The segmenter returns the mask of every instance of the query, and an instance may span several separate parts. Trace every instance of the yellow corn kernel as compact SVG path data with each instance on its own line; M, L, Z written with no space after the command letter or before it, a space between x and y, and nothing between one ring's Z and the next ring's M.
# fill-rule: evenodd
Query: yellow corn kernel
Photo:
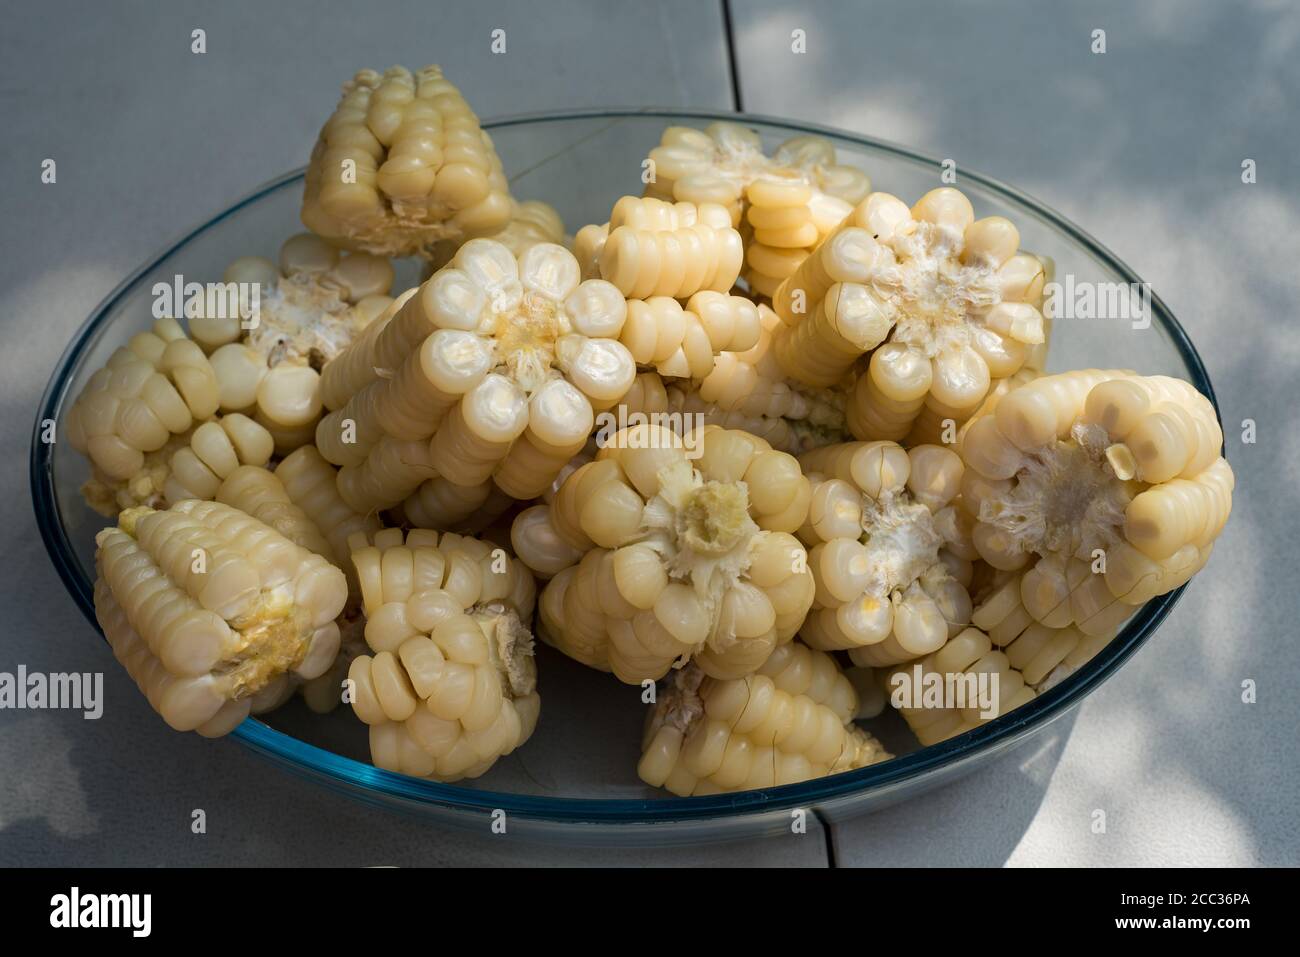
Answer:
M614 435L593 461L574 469L547 503L521 512L512 526L512 542L523 563L551 579L541 601L542 638L572 657L631 683L662 677L677 661L693 660L709 675L728 679L750 673L798 630L811 602L813 585L804 550L791 533L805 522L811 490L795 459L750 434L710 427L692 435L693 459L681 437L666 429L635 425Z
M830 656L792 642L777 649L753 675L729 679L710 678L695 663L673 673L647 718L638 773L644 782L682 796L708 794L777 786L817 778L877 763L891 757L874 737L851 723L859 711L858 693Z
M466 532L480 531L490 525L515 504L515 500L489 481L476 486L459 486L439 477L425 482L402 504L402 511L409 523L416 528Z
M1211 402L1182 380L1110 370L1080 370L1034 379L1008 391L968 423L960 437L960 451L971 475L960 501L976 523L972 538L980 557L997 569L1023 571L1018 580L1023 609L1032 619L1055 628L1075 626L1087 634L1107 631L1127 616L1124 606L1135 606L1183 584L1206 563L1231 510L1233 473L1220 454L1222 434Z
M96 613L114 651L157 711L172 728L216 736L229 732L259 699L268 708L284 696L290 676L309 679L326 672L340 647L336 619L348 596L343 572L255 519L223 504L190 500L162 512L143 507L123 511L117 527L106 528L97 535Z
M965 628L941 648L917 662L904 665L882 675L886 687L892 691L907 683L915 685L918 675L924 683L938 679L944 690L943 700L936 706L925 700L922 691L914 687L913 694L923 697L912 706L899 708L899 712L922 745L930 745L969 731L1032 700L1037 693L1026 681L1024 675L1012 665L1008 655L994 646L989 637L977 628ZM946 700L950 693L954 700Z
M280 479L272 472L260 467L245 465L235 469L222 481L214 496L215 500L243 512L269 526L294 543L324 558L332 564L341 567L342 563L332 547L321 531L302 509L293 503Z
M361 585L366 616L365 637L370 652L354 659L348 673L354 711L370 728L372 761L386 769L443 781L479 776L525 741L535 728L539 710L532 636L527 627L536 597L531 574L499 549L472 538L417 529L405 534L392 528L372 536L354 535L352 557Z
M511 218L511 199L500 161L491 140L460 93L434 65L414 72L395 66L381 74L362 69L345 86L339 104L320 132L306 175L301 219L313 232L339 246L390 256L427 255L439 239L488 235L503 228Z

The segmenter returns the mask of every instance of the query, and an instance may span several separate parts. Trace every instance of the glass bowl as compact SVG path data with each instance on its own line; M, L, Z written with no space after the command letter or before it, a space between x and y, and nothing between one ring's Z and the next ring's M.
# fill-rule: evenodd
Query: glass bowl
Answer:
M1176 603L1182 588L1145 604L1101 653L1069 678L1012 713L947 742L920 748L892 712L869 725L899 757L882 764L804 783L721 796L678 798L645 787L636 775L642 719L641 690L582 667L546 647L538 652L543 715L534 739L475 782L447 785L391 773L368 765L366 729L343 706L325 719L310 713L296 700L263 720L248 718L231 736L281 767L363 800L416 814L426 819L485 830L504 811L510 834L573 843L683 843L789 830L793 808L831 822L873 810L958 777L1040 733L1094 690L1150 636ZM88 475L87 463L65 442L43 443L42 422L56 420L110 353L150 322L151 286L179 274L203 281L217 279L230 259L252 254L274 257L282 239L302 229L298 219L302 170L268 183L188 233L130 276L96 309L65 351L40 402L31 453L30 476L38 525L52 560L71 594L93 625L93 535L106 521L83 504L78 489ZM757 116L662 110L616 110L508 118L488 124L518 197L544 199L558 208L570 230L605 219L615 197L640 190L641 163L668 124L703 126L715 120L740 121L760 132L768 150L790 136L812 132L833 140L841 161L866 169L875 187L911 200L939 184L940 160L854 134ZM1111 320L1056 320L1048 368L1120 367L1184 377L1214 401L1205 368L1184 331L1159 298L1151 297L1149 329ZM978 216L1003 214L1018 224L1024 247L1054 259L1057 279L1072 274L1076 282L1139 283L1133 271L1079 228L1019 191L980 174L963 172L957 185L972 199ZM400 264L398 289L415 283L416 264Z

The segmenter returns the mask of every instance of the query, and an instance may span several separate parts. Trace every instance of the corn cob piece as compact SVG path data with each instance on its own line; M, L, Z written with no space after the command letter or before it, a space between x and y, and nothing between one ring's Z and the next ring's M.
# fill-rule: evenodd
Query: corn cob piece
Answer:
M1212 405L1187 382L1163 376L1140 376L1122 371L1082 370L1038 378L1006 393L989 412L971 421L960 438L960 453L967 467L960 502L976 523L971 538L980 556L996 569L1019 571L1020 601L1031 619L1058 629L1074 625L1087 634L1108 632L1130 614L1131 608L1183 584L1205 564L1230 513L1234 476L1221 452L1222 434Z
M143 472L146 454L162 449L175 436L188 432L194 424L211 418L219 407L219 383L216 371L198 346L173 318L157 319L149 332L138 334L111 355L105 366L92 375L68 413L64 429L74 449L89 457L99 479L105 483L126 482Z
M640 367L652 368L664 376L698 380L708 375L714 368L716 354L726 351L743 352L757 345L762 329L758 307L746 297L705 290L694 294L684 306L675 299L667 296L628 300L627 316L620 339Z
M342 567L342 563L326 538L304 511L292 502L283 484L273 471L253 466L241 466L230 473L220 485L214 496L216 501L243 512L270 527L297 545L323 557L337 567Z
M1056 627L1037 621L1026 611L1021 600L1021 575L1015 572L1002 572L986 594L981 595L972 615L972 623L987 635L994 646L1004 650L1012 667L1021 672L1026 683L1039 690L1046 690L1088 661L1116 635L1123 624L1136 610L1136 606L1118 604L1118 614L1092 616L1079 623Z
M956 453L935 445L918 446L906 451L895 443L882 441L828 446L803 455L800 462L814 483L809 519L799 535L810 548L809 566L817 586L812 610L800 633L810 646L827 651L849 650L855 665L881 667L915 659L935 651L970 622L971 600L964 585L969 579L969 562L977 556L970 539L970 520L953 505L964 469Z
M552 576L539 603L544 639L575 659L631 683L662 677L674 664L694 660L709 675L728 679L750 673L798 631L813 597L804 548L791 533L805 522L811 490L795 459L747 433L710 427L694 435L701 457L689 460L683 438L663 427L640 425L621 430L590 462L567 476L550 503L527 509L516 518L510 537L521 560L540 575Z
M163 512L143 507L123 511L118 524L97 534L96 613L115 653L157 711L172 728L214 736L230 732L259 699L268 707L281 700L293 676L310 679L327 671L339 648L339 628L334 622L348 596L343 572L255 519L221 503L186 500Z
M647 718L638 773L644 782L682 796L712 794L777 786L822 777L887 760L890 756L871 734L851 724L859 709L858 693L830 656L793 642L776 649L755 674L724 681L708 676L694 663L673 673Z
M377 519L357 516L347 510L335 492L333 469L316 454L312 465L307 461L316 451L310 446L296 451L273 472L258 467L240 467L221 483L216 500L244 512L276 530L291 541L319 555L343 570L348 582L349 601L336 621L340 631L340 649L335 661L325 672L311 679L294 678L276 705L283 703L294 690L299 692L310 709L321 714L332 712L341 701L343 681L354 658L366 652L363 633L364 619L359 609L360 591L346 538L353 533L372 534L380 529ZM333 534L328 538L314 519L292 499L280 476L287 476L294 489ZM262 713L255 701L252 714Z
M918 672L922 676L937 675L956 692L958 681L965 685L965 706L915 707L900 708L899 712L922 745L931 745L969 731L1034 699L1037 693L1013 663L1008 653L997 648L986 634L972 627L963 630L939 649L916 663L904 665L885 676L890 687L895 680L914 681ZM987 711L978 706L976 684L979 680L985 681L990 706Z
M141 505L166 509L169 504L186 499L213 499L222 481L241 465L265 466L273 454L275 442L269 432L246 416L233 413L214 418L179 436L175 436L160 450L146 454L142 470L125 481L106 481L98 472L82 486L82 492L87 501L102 514L112 518L121 510Z
M715 203L666 202L658 199L625 196L616 201L607 224L585 226L575 237L575 250L585 278L602 278L614 284L628 299L648 299L654 297L686 299L705 289L725 294L738 278L743 258L742 242L726 209Z
M323 457L340 467L339 492L354 510L364 513L397 505L430 479L441 478L458 486L476 487L491 479L512 498L535 498L587 440L594 426L595 408L607 408L629 389L635 374L635 361L617 338L626 317L628 303L614 286L599 279L580 282L573 254L554 244L538 244L518 259L495 240L474 239L460 248L451 264L426 281L373 339L362 339L334 361L355 370L353 351L366 354L376 369L387 370L320 421L315 442Z
M971 204L960 191L945 187L928 192L911 209L889 193L871 193L779 287L773 307L786 325L776 333L775 352L785 373L811 385L833 385L866 353L871 357L855 389L850 425L860 440L902 440L925 412L932 421L965 421L985 398L993 381L1010 376L1025 365L1033 347L1046 341L1040 303L1045 277L1042 261L1018 250L1020 234L1008 220L996 216L975 220ZM922 438L934 437L932 424Z
M144 454L144 463L139 472L125 480L110 480L96 468L81 489L84 499L99 513L111 518L124 509L143 505L153 508L167 508L169 504L187 498L211 499L223 478L241 464L265 465L274 451L274 440L265 429L245 416L234 413L212 419L187 432L171 437L163 448Z
M311 441L322 410L321 368L363 334L394 302L388 295L395 275L390 261L364 253L343 254L316 236L302 234L291 237L281 246L279 266L262 257L244 257L229 264L223 280L228 284L255 284L260 290L256 315L246 320L231 316L224 308L218 316L193 315L189 320L190 331L209 354L221 388L220 405L224 410L246 411L273 436L277 454L282 456Z
M281 484L289 501L308 518L329 545L329 552L345 570L350 569L350 538L357 533L372 535L382 527L379 519L374 514L363 514L353 511L339 494L337 486L337 470L325 460L314 446L304 446L283 459L275 468L274 475Z
M473 533L485 529L515 504L515 500L490 481L476 486L457 486L440 477L424 482L400 507L408 523L417 528Z
M822 446L849 440L845 424L845 392L841 389L813 389L784 376L771 352L772 331L781 323L768 306L757 306L762 329L757 343L749 350L720 352L714 359L713 370L701 380L663 380L657 373L643 373L620 403L630 413L666 412L680 417L699 415L706 424L747 431L760 437L776 448L794 455Z
M334 411L340 408L359 391L380 377L380 373L390 371L380 369L374 354L376 342L391 321L419 291L419 287L412 287L398 296L357 336L352 345L326 364L321 371L321 399L325 410Z
M685 127L668 127L650 157L655 165L655 180L647 186L646 195L666 200L718 203L726 207L745 238L746 257L743 275L751 291L771 297L782 280L794 271L818 241L832 231L870 191L870 181L859 169L836 164L834 146L824 138L810 135L791 138L780 145L772 157L765 156L758 134L735 123L714 123L702 131Z
M365 639L373 655L359 655L349 667L355 713L369 726L372 758L378 767L442 781L478 776L529 738L535 727L540 707L528 622L535 604L535 587L529 571L478 539L417 529L405 534L391 528L374 535L373 544L363 535L354 536L352 558L361 582L366 619Z
M511 201L501 162L489 137L462 96L435 65L414 72L396 65L383 73L362 69L345 85L339 104L320 132L306 176L301 219L310 230L337 245L387 256L426 255L437 240L488 235L503 228L511 217Z

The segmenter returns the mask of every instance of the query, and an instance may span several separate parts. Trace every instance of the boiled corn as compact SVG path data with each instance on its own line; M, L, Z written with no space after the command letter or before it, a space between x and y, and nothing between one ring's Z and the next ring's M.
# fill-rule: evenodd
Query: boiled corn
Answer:
M694 663L673 673L647 720L637 774L647 783L681 796L713 794L791 784L873 764L891 757L871 734L851 724L859 707L857 692L830 656L792 642L777 649L753 675L726 680L709 677Z
M301 219L314 233L340 246L391 256L425 255L438 239L488 235L508 224L512 204L501 164L491 140L458 90L432 65L413 73L397 65L382 73L362 69L345 85L339 104L320 132L306 176Z
M743 249L739 233L733 228L730 213L717 203L666 202L658 199L623 196L614 206L607 224L586 226L575 236L575 252L582 266L584 278L602 278L614 284L629 300L662 297L686 299L703 290L726 292L734 285L741 269Z
M837 389L814 389L784 376L771 352L772 332L781 323L769 307L761 304L757 307L762 330L756 344L749 350L720 352L714 359L712 371L700 381L672 380L665 382L653 373L643 373L621 403L630 412L664 412L702 416L705 423L756 434L777 449L794 454L850 439L845 423L845 392Z
M338 489L357 512L393 507L434 477L468 488L492 479L513 498L535 498L587 440L594 426L595 409L611 406L630 386L637 369L629 352L617 339L627 315L627 302L616 288L603 280L580 281L574 255L554 244L536 244L519 259L494 240L474 239L462 246L451 263L421 286L373 338L364 337L327 367L327 381L335 362L342 365L349 380L358 367L353 350L386 374L373 378L341 406L323 418L316 431L317 447L326 459L341 467Z
M771 158L763 153L760 137L753 131L734 123L718 122L702 131L686 127L669 127L649 157L654 164L655 179L647 186L646 195L666 200L723 204L745 238L745 267L742 275L752 292L771 297L781 281L794 271L817 242L837 226L870 191L870 182L859 169L836 164L834 146L824 138L811 135L795 137L782 143Z
M905 450L893 442L877 441L824 447L801 456L801 464L814 482L809 518L799 535L810 548L809 563L816 585L813 608L800 633L805 642L824 651L849 650L854 664L881 667L919 658L936 650L970 623L971 600L967 591L971 560L978 557L970 540L971 522L952 503L960 488L963 466L955 452L929 444Z
M973 729L1034 699L1036 692L1012 663L1008 654L997 648L986 634L977 628L971 627L963 630L940 648L916 664L907 664L884 677L891 687L895 681L913 681L918 667L922 676L938 675L946 682L963 679L972 683L983 678L988 694L996 687L996 699L989 701L990 707L987 712L968 700L964 706L948 705L937 707L900 707L899 712L922 745L934 744Z
M674 664L693 660L710 676L729 678L751 673L797 631L812 600L813 584L803 548L791 533L804 523L812 490L794 458L747 433L708 427L697 435L700 458L688 459L682 437L666 428L640 424L617 433L592 461L569 474L549 504L528 508L515 519L511 539L522 561L540 574L552 576L539 603L544 639L575 659L632 683L661 678Z
M349 670L353 710L370 728L371 754L377 767L447 782L480 775L530 737L540 709L528 622L535 602L535 587L528 571L485 542L466 537L423 530L388 529L372 536L354 535L352 557L361 585L366 618L365 639L373 654L356 657Z
M183 434L172 437L162 449L145 454L143 467L137 474L123 481L109 482L96 474L81 487L85 499L102 514L112 517L123 509L143 505L153 508L166 508L169 504L189 498L210 500L215 497L218 486L233 471L241 465L265 466L274 452L274 441L269 432L246 416L234 413L212 419Z
M254 698L276 701L289 686L290 675L312 679L330 667L340 646L336 619L348 596L343 572L255 519L221 503L186 500L163 512L143 507L124 510L117 526L98 533L96 611L114 652L170 727L214 736L228 733L248 714Z
M970 202L956 189L945 187L928 192L911 209L889 193L873 193L785 280L774 298L774 308L786 325L776 336L775 352L786 373L811 385L834 385L868 352L872 356L856 387L851 425L860 439L903 439L926 407L937 418L964 422L987 395L992 381L1015 374L1025 363L1032 347L1045 341L1044 321L1039 306L1046 275L1041 260L1019 251L1019 232L1008 220L996 216L975 220Z
M1020 596L1024 609L1035 620L1060 629L1074 624L1087 633L1108 631L1137 605L1180 586L1205 564L1232 508L1233 472L1221 455L1222 435L1212 404L1185 381L1162 376L1142 376L1120 371L1083 370L1038 378L1010 391L963 430L959 448L967 469L960 501L975 523L971 539L981 558L999 570L1020 570Z
M144 469L146 453L162 449L172 437L189 431L195 423L209 420L219 408L219 382L216 372L201 349L173 318L157 319L149 332L138 334L112 354L104 366L92 375L68 413L64 429L73 448L88 456L104 482L126 482Z

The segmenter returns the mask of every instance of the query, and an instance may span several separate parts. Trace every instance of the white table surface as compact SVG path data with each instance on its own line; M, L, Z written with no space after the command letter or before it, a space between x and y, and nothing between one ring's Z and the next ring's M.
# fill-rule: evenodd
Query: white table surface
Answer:
M1300 431L1295 428L1300 201L1295 190L1300 9L1279 1L1236 5L1092 3L1075 11L1031 3L737 3L732 6L742 102L748 111L810 119L914 146L1016 184L1078 222L1153 283L1195 340L1217 389L1239 486L1233 518L1211 561L1156 637L1034 751L992 764L954 786L832 830L839 865L950 864L1208 865L1300 862L1300 765L1295 582ZM96 638L66 595L36 534L25 472L36 401L66 341L97 302L166 239L270 177L302 163L338 82L356 66L440 61L483 116L597 105L733 106L720 7L696 2L497 4L234 2L219 4L43 2L7 12L0 40L0 102L3 106L0 287L0 435L3 439L0 601L9 614L0 638L0 670L80 671ZM365 807L274 770L237 745L169 733L104 654L110 716L90 722L71 712L0 711L0 864L618 864L825 865L824 834L686 849L569 850L439 829ZM487 53L490 30L507 30L507 55ZM40 161L58 160L58 184L40 184ZM1238 422L1255 419L1259 442L1241 445ZM207 30L207 54L189 53L193 28ZM190 811L206 810L208 834L190 833ZM1256 159L1258 183L1241 184L1240 162ZM1240 702L1244 678L1258 681L1258 704ZM1107 30L1107 53L1088 52L1094 28ZM807 53L791 53L793 29L806 31ZM1106 810L1107 833L1091 833L1094 810Z

